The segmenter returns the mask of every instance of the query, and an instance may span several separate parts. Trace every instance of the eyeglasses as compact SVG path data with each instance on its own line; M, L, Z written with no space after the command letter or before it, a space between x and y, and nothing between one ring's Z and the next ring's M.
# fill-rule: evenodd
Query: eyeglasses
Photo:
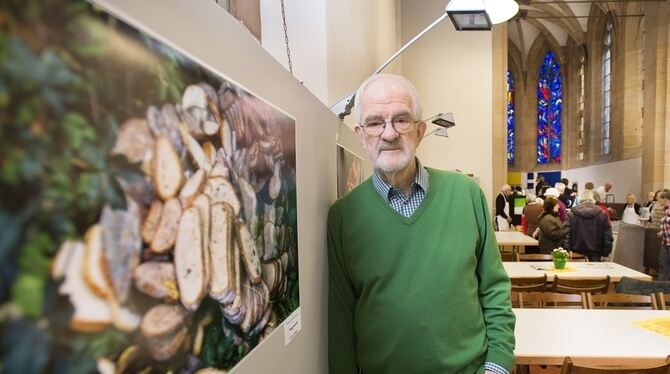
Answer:
M366 134L370 136L378 136L382 134L386 126L386 124L391 123L395 131L400 134L406 133L412 130L413 126L417 121L414 121L411 117L407 116L401 116L390 119L372 119L365 122L362 127Z

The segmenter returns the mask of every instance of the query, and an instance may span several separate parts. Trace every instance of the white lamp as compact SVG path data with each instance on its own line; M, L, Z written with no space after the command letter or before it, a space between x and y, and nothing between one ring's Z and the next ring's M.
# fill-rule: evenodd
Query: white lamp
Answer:
M485 7L486 13L487 13L492 24L498 24L506 21L510 19L515 16L518 12L519 6L517 2L513 0L484 0Z

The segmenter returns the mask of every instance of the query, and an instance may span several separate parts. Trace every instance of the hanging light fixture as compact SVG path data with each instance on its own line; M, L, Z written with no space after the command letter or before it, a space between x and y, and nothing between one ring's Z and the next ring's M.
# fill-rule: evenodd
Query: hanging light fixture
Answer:
M519 6L517 2L513 0L484 0L484 4L486 12L488 15L492 24L498 24L506 21L510 19L516 15L519 9Z

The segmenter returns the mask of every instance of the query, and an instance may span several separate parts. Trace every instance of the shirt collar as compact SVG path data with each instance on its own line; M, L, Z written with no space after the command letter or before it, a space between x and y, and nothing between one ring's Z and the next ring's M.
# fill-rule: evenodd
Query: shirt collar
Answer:
M419 158L415 158L417 169L415 180L411 188L412 193L416 188L422 189L426 193L428 192L429 182L429 175L426 169L422 165L418 159ZM372 180L376 190L388 203L390 200L389 198L393 191L394 190L398 190L386 182L375 170L372 175Z

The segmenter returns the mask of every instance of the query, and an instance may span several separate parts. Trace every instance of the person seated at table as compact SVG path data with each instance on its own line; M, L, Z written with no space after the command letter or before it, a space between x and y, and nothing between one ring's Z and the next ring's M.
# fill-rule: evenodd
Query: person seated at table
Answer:
M538 239L540 253L545 254L549 254L556 248L560 247L561 245L564 234L564 229L563 224L559 217L559 200L552 196L547 196L543 205L543 211L540 216L538 229L536 230Z
M543 211L543 203L542 199L537 198L536 194L530 193L526 197L527 205L523 208L522 215L522 226L524 234L528 236L533 236L533 234L539 225L539 219L540 215ZM539 253L539 246L525 246L525 253Z
M591 262L605 261L611 252L613 240L611 225L607 214L599 207L595 203L594 192L591 190L585 190L580 197L580 203L577 207L573 207L568 214L568 218L565 228L565 235L563 239L563 248L569 250L580 253L588 257Z

